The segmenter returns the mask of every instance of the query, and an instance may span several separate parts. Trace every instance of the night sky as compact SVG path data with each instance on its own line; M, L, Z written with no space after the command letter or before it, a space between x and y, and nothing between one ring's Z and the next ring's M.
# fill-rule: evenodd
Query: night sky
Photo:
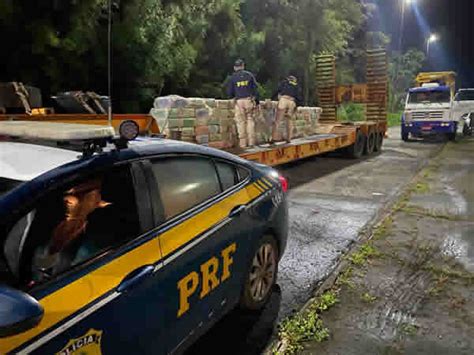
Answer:
M437 71L452 70L458 72L458 87L474 87L474 0L412 0L413 4L407 6L403 34L403 49L416 48L426 52L426 38L431 33L436 33L439 37L439 41L431 45L430 55L424 69ZM402 0L375 0L379 5L378 19L374 19L374 29L380 29L392 36L392 49L398 50L400 27L400 5Z

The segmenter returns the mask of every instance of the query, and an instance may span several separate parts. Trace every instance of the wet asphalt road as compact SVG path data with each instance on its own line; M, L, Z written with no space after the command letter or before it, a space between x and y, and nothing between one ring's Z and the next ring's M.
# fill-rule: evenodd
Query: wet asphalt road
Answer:
M374 155L358 161L350 160L336 155L315 158L290 164L279 168L280 172L288 178L290 186L290 231L287 249L279 265L278 289L268 306L260 316L251 317L233 313L221 321L188 352L192 354L204 353L259 354L270 340L276 323L302 306L310 297L315 288L333 271L340 259L357 239L362 229L374 219L382 208L395 197L424 165L428 159L439 151L444 146L444 141L432 141L404 143L399 138L399 127L389 130L389 138L385 140L382 154Z

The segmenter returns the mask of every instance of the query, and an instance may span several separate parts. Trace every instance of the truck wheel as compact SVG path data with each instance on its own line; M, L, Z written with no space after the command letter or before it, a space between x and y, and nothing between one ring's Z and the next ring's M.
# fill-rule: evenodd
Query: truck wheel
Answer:
M266 235L261 240L252 259L247 275L242 296L241 295L240 305L243 310L255 311L260 309L265 305L271 294L277 278L278 266L278 248L275 240L271 235Z
M404 142L408 142L409 140L409 133L402 129L401 134L401 138Z
M364 149L364 154L366 155L372 155L375 149L376 140L376 136L374 132L370 132L372 133L369 133L368 137L366 140L365 148Z
M384 137L384 134L382 133L377 133L376 136L376 140L374 150L376 152L380 152L382 149Z
M357 131L355 143L347 148L347 154L350 158L357 159L361 158L362 155L364 151L366 138L365 139L365 135L360 131Z

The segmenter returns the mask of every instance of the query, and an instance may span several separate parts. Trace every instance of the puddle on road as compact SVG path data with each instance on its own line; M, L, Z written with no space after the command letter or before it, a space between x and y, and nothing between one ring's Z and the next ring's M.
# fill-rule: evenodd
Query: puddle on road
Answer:
M445 190L450 197L452 201L452 206L455 209L454 214L460 215L464 215L467 213L468 209L468 203L463 194L459 192L456 188L454 188L451 181L445 178L441 179L445 185Z
M465 267L467 271L474 272L474 225L466 228L459 230L454 231L453 233L447 236L441 248L442 253L447 256L453 257Z

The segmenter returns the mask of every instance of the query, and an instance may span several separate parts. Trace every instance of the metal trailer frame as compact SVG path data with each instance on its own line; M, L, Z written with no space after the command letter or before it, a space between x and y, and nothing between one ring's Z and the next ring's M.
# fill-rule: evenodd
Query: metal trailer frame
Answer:
M317 134L304 138L296 139L290 143L281 145L271 146L264 145L256 148L243 151L230 151L237 154L242 158L272 166L280 165L338 150L349 147L355 144L358 132L362 132L366 141L370 135L379 135L383 137L386 130L386 122L382 123L372 122L360 122L356 123L335 125L324 125L320 128L327 128L329 133L323 133Z
M341 124L321 124L317 134L304 138L296 139L290 143L272 146L265 144L255 148L243 150L239 149L229 149L228 151L245 159L272 166L279 165L345 148L355 144L358 132L361 132L366 140L371 135L384 135L387 127L386 121L366 121ZM72 123L81 124L108 125L107 115L71 114L52 114L39 116L19 115L10 115L0 115L0 121L5 120ZM133 120L138 124L141 133L151 135L160 133L157 125L152 116L136 114L114 114L112 118L112 126L117 130L121 123L126 120Z

